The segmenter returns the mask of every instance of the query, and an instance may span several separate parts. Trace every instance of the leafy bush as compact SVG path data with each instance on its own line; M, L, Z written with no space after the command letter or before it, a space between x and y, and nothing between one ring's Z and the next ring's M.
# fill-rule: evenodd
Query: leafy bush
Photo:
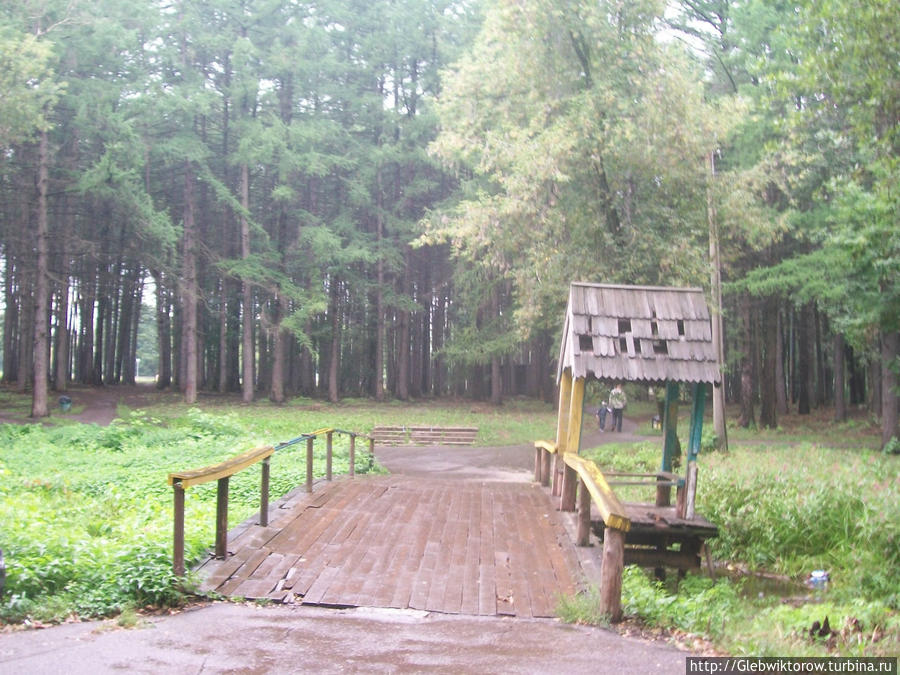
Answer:
M829 569L834 589L850 597L879 598L895 609L900 608L900 504L896 501L897 461L872 452L837 450L807 444L793 447L777 446L743 448L726 457L707 455L698 487L698 509L719 526L719 537L711 542L712 551L719 558L744 561L754 568L772 569L801 579L813 569Z

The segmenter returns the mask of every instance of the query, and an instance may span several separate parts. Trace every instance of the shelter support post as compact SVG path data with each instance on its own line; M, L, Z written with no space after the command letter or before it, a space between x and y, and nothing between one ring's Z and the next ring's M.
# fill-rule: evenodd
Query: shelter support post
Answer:
M674 459L681 454L677 434L677 425L679 390L679 384L675 382L667 382L662 425L664 441L661 471L671 473L673 469ZM656 500L656 506L667 506L671 504L671 486L658 486Z
M566 369L562 372L559 384L559 394L556 443L557 443L557 456L562 456L567 450L569 416L572 394L572 373L570 369ZM568 477L564 474L561 480L553 482L560 484L556 491L551 493L560 498L565 491ZM574 494L573 492L572 504L567 509L565 504L561 504L560 508L564 510L574 510Z
M687 457L687 468L685 481L684 502L683 511L680 515L686 519L692 519L695 514L695 500L698 468L697 461L702 441L702 429L705 404L706 386L702 382L694 385L690 435Z
M571 385L571 392L567 414L566 430L564 446L559 452L563 454L569 452L579 454L585 386L585 378L576 378ZM560 494L560 509L564 511L574 511L576 506L577 476L575 472L566 467L563 472Z

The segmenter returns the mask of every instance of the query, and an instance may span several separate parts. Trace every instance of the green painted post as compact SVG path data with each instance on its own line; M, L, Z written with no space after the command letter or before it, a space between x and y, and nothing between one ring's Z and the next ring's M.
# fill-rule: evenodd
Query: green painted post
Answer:
M693 387L693 399L691 419L690 437L687 462L695 461L700 451L702 439L702 431L706 392L706 387L704 383L695 383Z
M663 428L664 440L662 464L661 470L665 472L672 472L673 459L678 452L677 425L679 386L678 382L667 382L664 410Z

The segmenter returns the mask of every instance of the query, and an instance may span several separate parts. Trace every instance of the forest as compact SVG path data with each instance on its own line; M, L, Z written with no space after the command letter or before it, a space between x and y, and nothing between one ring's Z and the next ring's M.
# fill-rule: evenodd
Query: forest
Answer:
M7 0L0 4L0 271L3 279L2 380L32 397L32 418L48 416L51 396L74 384L99 386L135 382L140 321L152 320L158 356L156 386L178 390L189 404L204 390L282 401L291 396L385 400L453 396L501 402L511 396L553 397L559 333L570 281L704 287L724 324L725 394L742 427L777 427L780 415L830 407L838 421L857 410L880 418L884 448L899 452L897 392L900 331L900 38L900 7L889 0L680 0L134 0Z

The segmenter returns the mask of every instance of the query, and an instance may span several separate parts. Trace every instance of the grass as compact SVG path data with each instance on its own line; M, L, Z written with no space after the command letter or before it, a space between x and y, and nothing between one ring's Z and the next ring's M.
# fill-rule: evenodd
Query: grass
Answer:
M696 509L719 527L719 537L708 542L714 559L720 561L720 570L735 571L714 581L704 576L689 575L678 587L657 583L643 570L628 568L623 580L623 603L627 616L645 626L672 631L689 644L696 639L709 640L720 653L758 656L897 655L900 638L900 458L877 452L877 428L858 420L839 425L821 419L822 429L816 435L808 420L789 418L781 429L753 436L746 432L730 433L730 452L701 452ZM660 444L654 441L631 444L608 444L585 452L603 467L650 473L660 467ZM590 598L572 600L560 610L575 621L590 620ZM827 569L831 579L825 592L814 592L803 584L811 570ZM624 501L652 501L651 489L622 487L616 491ZM814 622L822 623L827 616L834 632L826 637L810 637L809 630ZM758 575L781 580L778 592L756 590Z

